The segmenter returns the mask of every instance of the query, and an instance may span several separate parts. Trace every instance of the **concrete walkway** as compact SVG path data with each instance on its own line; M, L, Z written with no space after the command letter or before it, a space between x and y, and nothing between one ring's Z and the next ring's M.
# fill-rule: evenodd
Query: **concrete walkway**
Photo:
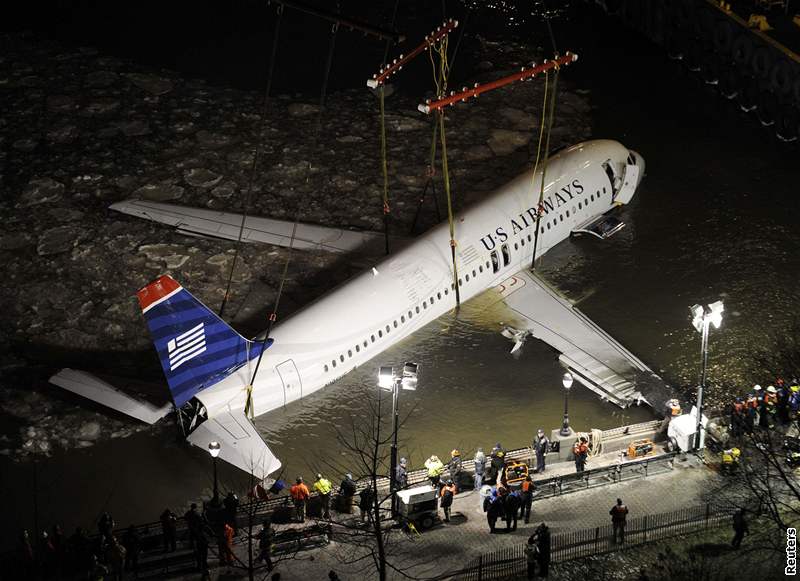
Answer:
M700 505L706 501L706 494L719 480L719 476L696 458L690 456L676 461L674 471L570 493L571 494L534 501L531 524L520 523L516 531L490 534L477 491L468 491L457 495L454 501L451 522L441 524L419 535L409 536L396 529L388 533L388 552L390 562L410 576L420 578L436 577L461 568L474 558L482 554L524 543L540 522L546 522L553 533L604 525L610 522L608 512L619 496L630 508L630 518ZM364 546L374 544L371 538L361 537L355 543L344 527L335 526L333 542L324 547L300 552L291 559L280 562L275 570L280 572L282 581L326 579L330 570L335 570L343 580L377 579L372 559L368 557L356 563L347 563L368 553ZM236 579L248 576L245 571L221 569L212 571L212 579ZM546 477L574 471L572 463L563 463L547 469ZM596 461L614 463L617 454L608 454ZM236 548L243 561L246 555L246 543ZM389 579L406 579L399 572L390 572ZM181 577L185 579L199 579L199 574ZM297 525L275 525L276 530ZM263 571L254 578L265 579Z

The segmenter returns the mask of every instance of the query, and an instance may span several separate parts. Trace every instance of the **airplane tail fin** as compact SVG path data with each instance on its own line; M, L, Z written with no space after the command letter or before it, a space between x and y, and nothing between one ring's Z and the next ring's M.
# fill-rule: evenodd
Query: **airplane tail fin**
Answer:
M218 382L252 358L257 357L263 348L269 347L271 342L253 342L241 336L170 276L163 275L140 290L137 294L142 311L147 323L176 407L180 407L200 391Z

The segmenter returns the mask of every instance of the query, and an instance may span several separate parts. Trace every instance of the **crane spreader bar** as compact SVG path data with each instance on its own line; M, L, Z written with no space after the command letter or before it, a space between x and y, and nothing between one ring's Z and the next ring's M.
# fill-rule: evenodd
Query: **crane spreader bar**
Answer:
M418 105L418 110L423 113L428 114L434 111L455 103L459 101L465 101L469 98L476 97L482 93L501 87L516 81L523 80L550 69L569 64L577 60L578 55L568 51L564 56L551 60L546 60L543 64L527 69L523 68L520 72L510 75L482 85L476 84L470 89L464 88L458 94L452 91L448 97L435 101L426 100L425 104Z
M372 79L368 79L366 85L371 88L376 88L385 82L387 78L399 70L408 62L417 56L432 44L447 35L458 26L458 20L450 19L425 38L421 44L415 48L412 52L405 56L401 54L398 59L394 59L391 65L380 69L379 73L374 74Z

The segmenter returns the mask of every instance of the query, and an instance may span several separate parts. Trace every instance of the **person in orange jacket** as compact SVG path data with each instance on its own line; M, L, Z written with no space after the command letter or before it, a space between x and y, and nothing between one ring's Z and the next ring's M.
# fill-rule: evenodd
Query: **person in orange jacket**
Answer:
M450 522L450 513L453 499L457 491L456 486L452 479L448 479L447 482L440 491L440 505L443 510L445 518L445 522Z
M232 566L234 562L233 544L234 530L228 523L224 523L220 531L218 539L218 545L220 564L223 565Z
M296 480L296 484L290 488L290 494L294 502L297 521L303 523L305 519L306 504L310 495L308 487L304 483L302 477L298 476Z
M588 446L588 442L586 437L581 436L579 440L573 445L573 452L576 469L576 472L580 473L584 471L586 462L587 462L589 449Z

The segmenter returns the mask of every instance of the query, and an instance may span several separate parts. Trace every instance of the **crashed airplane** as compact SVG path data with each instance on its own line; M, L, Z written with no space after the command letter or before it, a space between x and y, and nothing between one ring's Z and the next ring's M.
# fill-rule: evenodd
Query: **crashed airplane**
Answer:
M455 218L457 283L454 279L448 223L440 224L275 326L269 336L248 341L169 276L162 276L139 291L138 297L188 441L205 449L210 441L221 442L221 458L263 479L281 465L244 412L250 395L255 415L263 414L322 389L452 309L456 304L456 283L463 302L485 292L496 292L521 322L503 333L515 341L515 351L529 335L540 339L560 352L560 360L580 383L621 407L643 400L642 386L663 384L660 378L530 270L539 207L540 213L537 258L574 233L586 233L603 239L624 225L610 212L631 201L644 175L644 158L613 140L594 140L571 146L550 158L541 206L532 200L541 189L542 170L522 174ZM382 241L380 235L247 216L242 233L243 241L344 252ZM113 205L114 210L167 224L187 234L237 240L243 217L233 214L130 199ZM80 371L62 370L50 380L62 387L150 423L170 411L154 409L127 396L95 377ZM260 372L249 391L253 370L263 350Z

